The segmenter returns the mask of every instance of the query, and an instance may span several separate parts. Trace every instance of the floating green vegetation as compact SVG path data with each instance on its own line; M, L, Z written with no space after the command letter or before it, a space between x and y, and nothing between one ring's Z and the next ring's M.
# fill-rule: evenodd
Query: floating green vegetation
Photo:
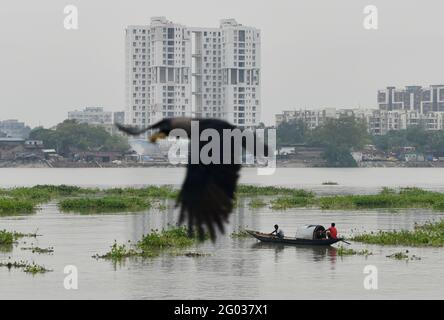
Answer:
M33 247L25 247L21 248L21 250L25 250L30 251L33 253L42 254L50 254L54 253L54 249L53 247L43 248L37 247L31 246Z
M428 191L416 188L404 188L397 192L391 189L384 188L379 194L371 195L352 195L336 196L320 197L318 200L319 206L323 209L360 209L383 208L429 208L439 210L444 210L444 194L441 193Z
M35 237L39 236L35 233L31 234L26 234L13 231L12 232L5 230L0 230L0 245L11 245L15 243L18 239L26 237Z
M397 252L387 256L386 257L398 260L422 260L420 259L422 258L415 255L408 256L409 251L407 250L404 252Z
M1 230L3 231L0 231L0 245L11 245L15 242L16 238L15 239L14 234L13 232L9 232L5 230Z
M250 208L256 209L261 208L267 206L267 204L264 200L257 198L255 198L251 200L248 205L249 205Z
M310 198L312 197L306 197L296 196L294 197L282 197L275 199L271 201L271 208L274 210L285 210L291 208L302 207L306 207L314 203L314 199Z
M40 274L53 271L48 269L43 266L36 264L35 262L29 263L25 261L21 261L15 262L7 261L9 262L0 262L0 267L5 267L9 269L10 270L14 268L15 269L22 269L25 273L29 273L34 275L36 274Z
M326 181L321 184L323 185L338 185L338 183L336 182L330 181Z
M284 195L294 196L299 197L313 197L315 196L313 192L301 189L286 188L282 187L268 186L241 185L239 184L236 191L237 195L242 196L259 196L259 195L263 196Z
M59 197L77 196L87 194L92 194L97 193L101 190L95 189L91 189L81 188L76 186L60 185L37 185L32 187L22 187L10 189L0 189L0 195L5 195L11 197L20 199L24 199L32 201L37 204L40 203L47 202L54 198Z
M11 198L0 198L0 216L3 215L26 214L33 213L35 210L35 205L32 201L23 199Z
M107 197L95 198L84 198L64 199L59 202L59 208L64 211L68 211L70 212L75 211L83 213L96 213L103 212L126 211L138 211L150 208L150 201L136 197L119 196L121 197L111 196L105 196Z
M245 230L241 229L236 230L238 231L234 231L230 234L231 238L246 238L251 237L249 233Z
M161 203L160 203L157 205L157 209L160 211L166 211L168 209L168 205Z
M444 246L444 219L443 221L432 223L427 223L423 225L416 225L413 231L404 230L398 231L380 231L376 233L363 234L355 236L352 240L370 244L403 246L422 247L440 247Z
M183 248L188 247L198 242L198 238L194 235L190 236L186 227L177 227L159 232L160 231L154 230L149 234L143 237L141 241L139 241L137 245L144 253L147 252L157 251L170 248Z
M188 257L193 258L194 258L210 256L212 255L210 253L194 252L186 252L181 255Z
M346 248L342 246L339 246L336 251L337 255L340 256L357 255L368 256L373 254L373 253L366 249L358 251L355 250L351 248Z
M104 192L109 195L120 196L143 197L163 199L169 199L174 198L178 195L178 191L171 186L165 185L167 186L150 186L142 188L118 188L108 189Z
M182 250L199 242L197 235L189 235L186 227L176 227L167 230L157 231L159 230L154 230L149 234L143 237L140 241L133 245L129 243L120 245L115 242L110 251L103 255L95 255L94 258L101 259L109 259L113 261L119 261L125 258L134 257L142 257L146 258L151 257L156 257L163 253L174 255L183 255Z
M111 247L110 251L103 255L99 255L97 254L93 257L97 259L109 259L115 261L119 261L125 258L130 257L137 256L141 254L133 248L131 248L131 245L129 241L127 246L124 244L120 245L115 241L113 245Z

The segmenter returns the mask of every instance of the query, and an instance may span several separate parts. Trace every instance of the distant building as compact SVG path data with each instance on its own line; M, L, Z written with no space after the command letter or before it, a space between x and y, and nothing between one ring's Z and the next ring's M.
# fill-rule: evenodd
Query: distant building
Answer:
M14 119L12 120L8 120L0 121L0 137L3 136L14 138L20 138L25 139L28 137L31 130L29 126L26 126L23 122L19 122L19 121Z
M385 89L378 91L377 100L379 109L386 111L415 111L424 114L432 112L444 112L444 85L431 85L430 87L414 86L407 86L404 88L388 87Z
M26 161L43 160L45 157L43 150L44 150L43 142L39 140L27 140L19 138L0 138L0 161L12 161L21 160Z
M260 90L261 76L260 72L261 42L260 31L256 28L244 26L231 19L223 19L218 28L209 28L189 27L169 21L164 17L152 17L150 25L138 25L128 26L125 31L126 57L126 102L125 123L142 126L152 124L166 117L193 116L206 118L212 117L225 119L241 127L253 127L259 125L261 106Z
M343 116L354 116L357 118L362 119L368 122L374 110L375 109L358 109L360 108L352 109L351 108L345 109L326 108L324 109L308 109L288 110L281 113L275 115L276 127L284 122L297 121L301 121L306 124L309 129L314 129L320 125L322 125L328 119L337 119Z
M68 120L75 120L80 123L85 123L93 125L102 125L113 124L112 119L113 115L112 112L104 111L104 108L100 107L87 107L83 110L79 111L77 110L68 112Z
M123 111L119 112L114 112L113 115L113 122L115 123L124 124L125 120L125 112Z
M417 111L395 111L375 110L369 120L369 131L375 135L384 135L390 131L394 131L406 129L411 126L421 126L427 130L444 130L444 112L435 112L421 113Z
M77 121L79 123L85 123L91 125L95 125L103 127L111 134L115 134L116 130L114 124L115 122L124 123L124 112L117 112L105 111L103 107L86 107L85 109L68 112L68 119Z

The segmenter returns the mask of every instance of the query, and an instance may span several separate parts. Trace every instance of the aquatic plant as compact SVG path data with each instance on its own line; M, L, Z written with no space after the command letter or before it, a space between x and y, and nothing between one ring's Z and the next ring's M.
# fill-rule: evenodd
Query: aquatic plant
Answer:
M241 229L236 230L238 231L233 231L230 235L231 238L247 238L251 237L249 233L245 230Z
M137 251L129 245L130 246L128 246L124 244L120 245L115 241L113 245L111 247L110 251L103 255L99 255L97 254L93 257L97 259L109 259L115 261L119 261L125 258L140 255L140 252Z
M118 211L129 211L133 210L135 211L142 210L146 209L150 207L150 202L146 200L136 197L132 197L122 196L118 197L114 196L106 196L108 197L94 198L83 198L65 199L60 201L58 205L61 210L66 211L75 211L87 213L103 212Z
M97 259L109 259L113 261L119 261L125 258L134 257L142 257L146 258L159 256L162 253L173 255L182 255L182 250L199 242L197 235L189 235L186 227L176 227L161 231L153 230L150 234L143 236L143 238L135 244L120 245L116 242L111 246L111 250L103 255L98 255L92 256Z
M0 198L0 216L3 215L22 214L26 214L33 213L35 210L35 204L31 201L22 199L10 198Z
M0 245L10 245L15 243L18 239L26 237L37 237L37 233L28 233L30 234L21 233L14 231L0 230Z
M395 253L394 253L390 255L386 256L386 257L398 260L402 260L410 258L409 257L406 253L402 252L397 252Z
M208 253L196 252L186 252L182 254L183 256L195 258L198 257L203 257L212 255Z
M263 200L258 198L254 198L256 199L252 199L249 203L248 206L255 209L260 208L267 206L267 203Z
M365 256L372 255L373 253L366 249L365 249L358 251L355 250L351 248L346 248L343 246L339 246L336 251L336 254L339 256L356 255L360 255Z
M371 195L350 195L334 196L320 197L317 201L319 205L322 209L352 209L375 208L432 208L438 210L444 210L444 194L436 192L427 191L416 188L402 188L398 193L388 189L383 189L379 194Z
M160 250L168 248L182 248L190 246L198 242L198 238L194 235L189 235L186 227L178 227L160 231L156 230L152 230L150 234L146 235L138 242L137 246L144 252L151 252L155 250Z
M31 246L33 247L24 247L20 249L23 250L27 250L33 252L31 253L44 254L52 254L54 252L54 248L53 247L43 248L37 247Z
M338 185L338 183L333 181L326 181L321 184L323 185Z
M302 207L306 207L313 203L313 199L309 197L304 197L297 196L293 197L282 197L275 199L271 201L271 208L274 210L284 210L289 208Z
M15 238L13 233L5 230L1 230L0 233L0 245L10 245L14 243L15 242Z
M314 197L315 195L313 192L301 189L287 188L284 187L266 186L242 185L237 186L236 194L240 196L267 196L282 195L286 195L298 197Z
M168 206L166 204L160 203L159 203L157 207L158 210L160 211L164 211L168 209Z
M29 273L34 275L37 274L42 273L51 272L52 270L46 268L46 267L39 265L34 262L30 263L21 260L21 261L16 262L18 261L10 262L12 261L4 262L0 262L0 267L5 267L9 269L10 270L14 268L15 269L22 269L25 273Z
M178 194L178 190L168 185L163 186L151 186L140 188L114 188L105 190L105 193L109 195L121 196L144 197L162 199L167 199L176 198Z
M399 245L417 247L440 247L444 246L444 220L433 223L427 223L423 225L416 225L414 229L410 231L409 230L391 231L381 231L374 233L363 234L353 237L352 240L369 244L388 245Z
M28 264L25 266L23 271L26 273L29 273L34 274L52 272L52 270L48 269L45 267L37 264L33 262L34 263Z

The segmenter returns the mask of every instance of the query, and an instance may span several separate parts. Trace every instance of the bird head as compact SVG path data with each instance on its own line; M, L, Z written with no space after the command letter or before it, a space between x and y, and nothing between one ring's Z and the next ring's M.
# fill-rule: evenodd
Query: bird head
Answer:
M173 128L172 124L172 120L168 118L167 118L158 122L150 127L152 129L158 129L158 131L153 134L149 137L150 142L153 143L160 139L165 139Z

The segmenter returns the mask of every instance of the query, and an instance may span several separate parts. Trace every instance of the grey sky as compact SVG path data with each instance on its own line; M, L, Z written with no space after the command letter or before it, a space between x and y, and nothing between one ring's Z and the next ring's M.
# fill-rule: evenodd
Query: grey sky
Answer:
M173 21L192 26L218 26L220 18L233 17L243 24L258 27L262 32L262 122L273 124L275 113L283 109L298 107L372 107L376 105L376 90L387 85L403 86L409 84L444 84L444 65L441 60L444 55L444 2L433 0L337 0L333 1L307 0L302 1L292 0L166 0L128 0L124 1L86 0L75 1L45 0L38 1L2 0L0 6L0 119L18 118L32 125L52 125L65 119L68 110L90 106L103 106L116 111L124 108L124 27L129 24L147 24L151 16L162 15ZM63 7L68 4L77 5L79 10L79 31L68 31L63 28ZM376 5L379 11L379 30L366 30L362 27L364 7L369 4Z

